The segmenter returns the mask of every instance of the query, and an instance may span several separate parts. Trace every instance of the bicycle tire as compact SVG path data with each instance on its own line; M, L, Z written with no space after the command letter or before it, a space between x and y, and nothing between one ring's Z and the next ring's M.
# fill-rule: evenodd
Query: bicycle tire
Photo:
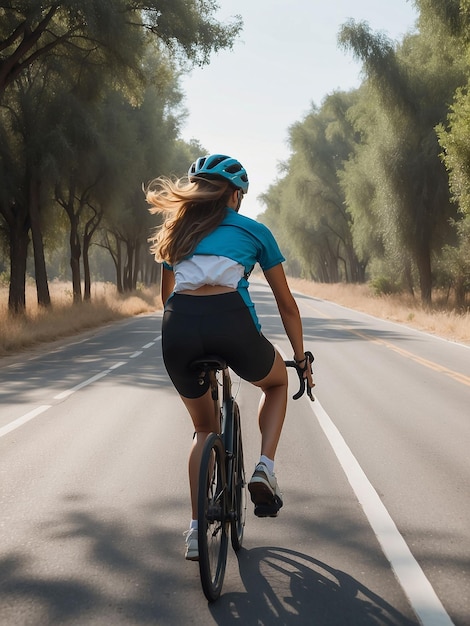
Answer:
M242 441L240 415L238 404L234 401L233 406L233 425L234 459L232 473L232 493L233 501L232 505L234 518L231 521L231 541L232 547L236 552L240 550L242 546L246 515L246 503L247 499L246 492L246 484Z
M202 453L199 478L198 505L198 542L200 579L205 596L211 603L219 597L222 588L225 572L228 546L227 499L227 486L225 466L225 453L222 441L219 435L212 433L208 437Z

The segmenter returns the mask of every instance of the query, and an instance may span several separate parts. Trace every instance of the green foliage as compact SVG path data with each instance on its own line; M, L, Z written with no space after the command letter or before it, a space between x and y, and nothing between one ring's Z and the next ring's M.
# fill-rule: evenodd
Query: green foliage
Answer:
M444 247L437 266L439 272L439 276L442 286L453 289L455 294L456 307L460 310L466 310L466 297L470 292L470 215L466 215L464 218L457 222L453 222L458 238L457 244L452 246L448 245Z
M263 198L268 207L262 219L270 223L275 221L282 223L282 228L276 228L276 232L284 246L290 262L299 266L303 275L327 282L356 281L363 279L364 266L356 256L351 235L351 219L345 208L344 198L339 180L338 173L351 152L356 136L345 114L355 96L336 92L326 99L321 109L313 108L303 121L292 126L290 130L290 142L294 156L284 165L285 175Z
M208 63L211 53L220 49L231 47L242 26L241 17L235 16L230 24L220 24L214 17L218 4L212 0L173 0L167 3L160 0L137 1L130 3L125 0L72 0L41 2L37 0L29 0L16 3L14 8L10 3L0 3L0 54L0 93L40 58L47 55L64 56L74 56L83 68L114 68L114 81L123 88L134 77L140 73L141 63L150 36L164 44L175 59L201 65Z
M393 293L404 288L412 294L418 283L423 302L430 304L433 281L450 280L456 293L468 279L468 233L458 215L459 211L470 213L470 143L467 136L470 123L469 85L470 71L470 0L414 0L419 12L416 32L408 34L401 42L392 42L382 33L374 33L365 22L348 21L339 32L339 45L362 62L363 80L360 88L347 94L332 94L290 129L291 156L283 166L282 176L262 197L267 208L262 218L276 233L286 251L289 266L316 280L356 280L367 267L367 277L376 293ZM448 119L449 106L455 100Z
M453 56L449 51L444 55L440 46L425 34L408 36L400 47L395 46L380 34L374 36L365 24L356 25L350 22L342 30L340 37L342 45L350 47L356 56L362 60L366 78L363 93L368 95L356 120L356 128L361 132L363 139L342 180L355 222L368 221L368 214L372 214L372 223L387 254L407 258L406 251L410 252L419 271L422 300L430 303L432 282L432 256L450 237L449 218L455 216L455 210L450 202L447 176L439 161L439 148L434 128L446 115L447 105L454 91L465 79L465 67L458 45ZM369 209L365 214L362 202L369 196ZM367 233L367 226L362 226L360 233ZM361 179L365 187L361 191Z
M439 141L443 151L441 155L449 174L451 191L454 199L462 212L470 214L470 138L468 132L470 121L470 99L467 87L457 90L446 124L442 123L437 126Z
M0 273L0 286L1 286L5 287L9 285L10 279L10 275L8 272L4 271Z
M119 281L125 274L128 286L135 285L145 259L144 249L150 229L150 219L141 185L157 175L177 171L183 156L194 152L195 144L185 146L178 139L183 113L178 82L181 71L190 65L207 63L212 52L232 45L243 24L237 15L229 24L218 23L214 17L218 5L213 0L185 0L140 2L89 0L42 1L20 1L14 5L0 2L0 234L9 243L11 267L10 303L13 310L20 311L25 307L25 276L30 237L33 243L38 299L48 297L44 241L50 246L62 241L64 224L68 227L74 297L81 298L81 259L85 278L85 298L89 289L89 248L101 224L116 239Z
M392 279L388 277L384 276L378 276L370 281L370 286L372 291L376 296L397 294L402 292L402 289L399 283Z

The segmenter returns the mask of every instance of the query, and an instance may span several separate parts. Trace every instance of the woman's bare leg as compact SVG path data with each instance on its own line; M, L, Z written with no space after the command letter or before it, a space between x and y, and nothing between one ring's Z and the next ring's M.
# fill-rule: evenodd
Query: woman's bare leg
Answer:
M197 519L197 507L198 491L199 471L202 453L204 445L209 434L213 432L219 432L220 426L219 419L210 390L200 398L190 399L182 397L182 399L191 416L194 426L195 433L192 447L190 453L188 466L191 497L192 519Z
M285 417L287 402L287 372L283 359L276 350L275 360L270 373L263 379L254 383L264 392L260 402L258 416L261 435L261 454L273 460L275 456ZM211 432L218 432L220 426L210 389L201 398L193 399L181 397L193 421L195 434L189 460L189 478L191 495L192 519L197 519L197 504L199 471L202 452L206 439Z
M261 454L266 456L270 459L274 460L284 421L287 404L287 373L285 364L280 354L276 351L275 361L269 374L263 380L253 383L262 389L263 393L259 406L258 420L262 438L261 445Z

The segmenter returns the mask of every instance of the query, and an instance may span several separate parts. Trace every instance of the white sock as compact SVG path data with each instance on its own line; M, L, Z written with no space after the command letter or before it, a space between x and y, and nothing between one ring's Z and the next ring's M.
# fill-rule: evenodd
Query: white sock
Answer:
M270 459L266 456L265 455L261 455L260 458L260 462L266 465L267 469L271 472L269 473L274 473L274 460Z
M194 529L198 529L198 520L191 520L190 525L190 530Z

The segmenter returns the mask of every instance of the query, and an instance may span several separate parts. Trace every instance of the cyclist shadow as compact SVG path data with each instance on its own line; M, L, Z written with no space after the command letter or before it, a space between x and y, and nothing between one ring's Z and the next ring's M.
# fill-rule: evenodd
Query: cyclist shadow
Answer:
M419 623L408 618L376 594L349 575L307 555L292 550L274 547L262 547L249 550L242 549L238 554L239 571L246 593L223 593L218 602L209 606L216 623L226 626L231 624L256 625L274 625L357 626L388 625L405 626L415 626Z

